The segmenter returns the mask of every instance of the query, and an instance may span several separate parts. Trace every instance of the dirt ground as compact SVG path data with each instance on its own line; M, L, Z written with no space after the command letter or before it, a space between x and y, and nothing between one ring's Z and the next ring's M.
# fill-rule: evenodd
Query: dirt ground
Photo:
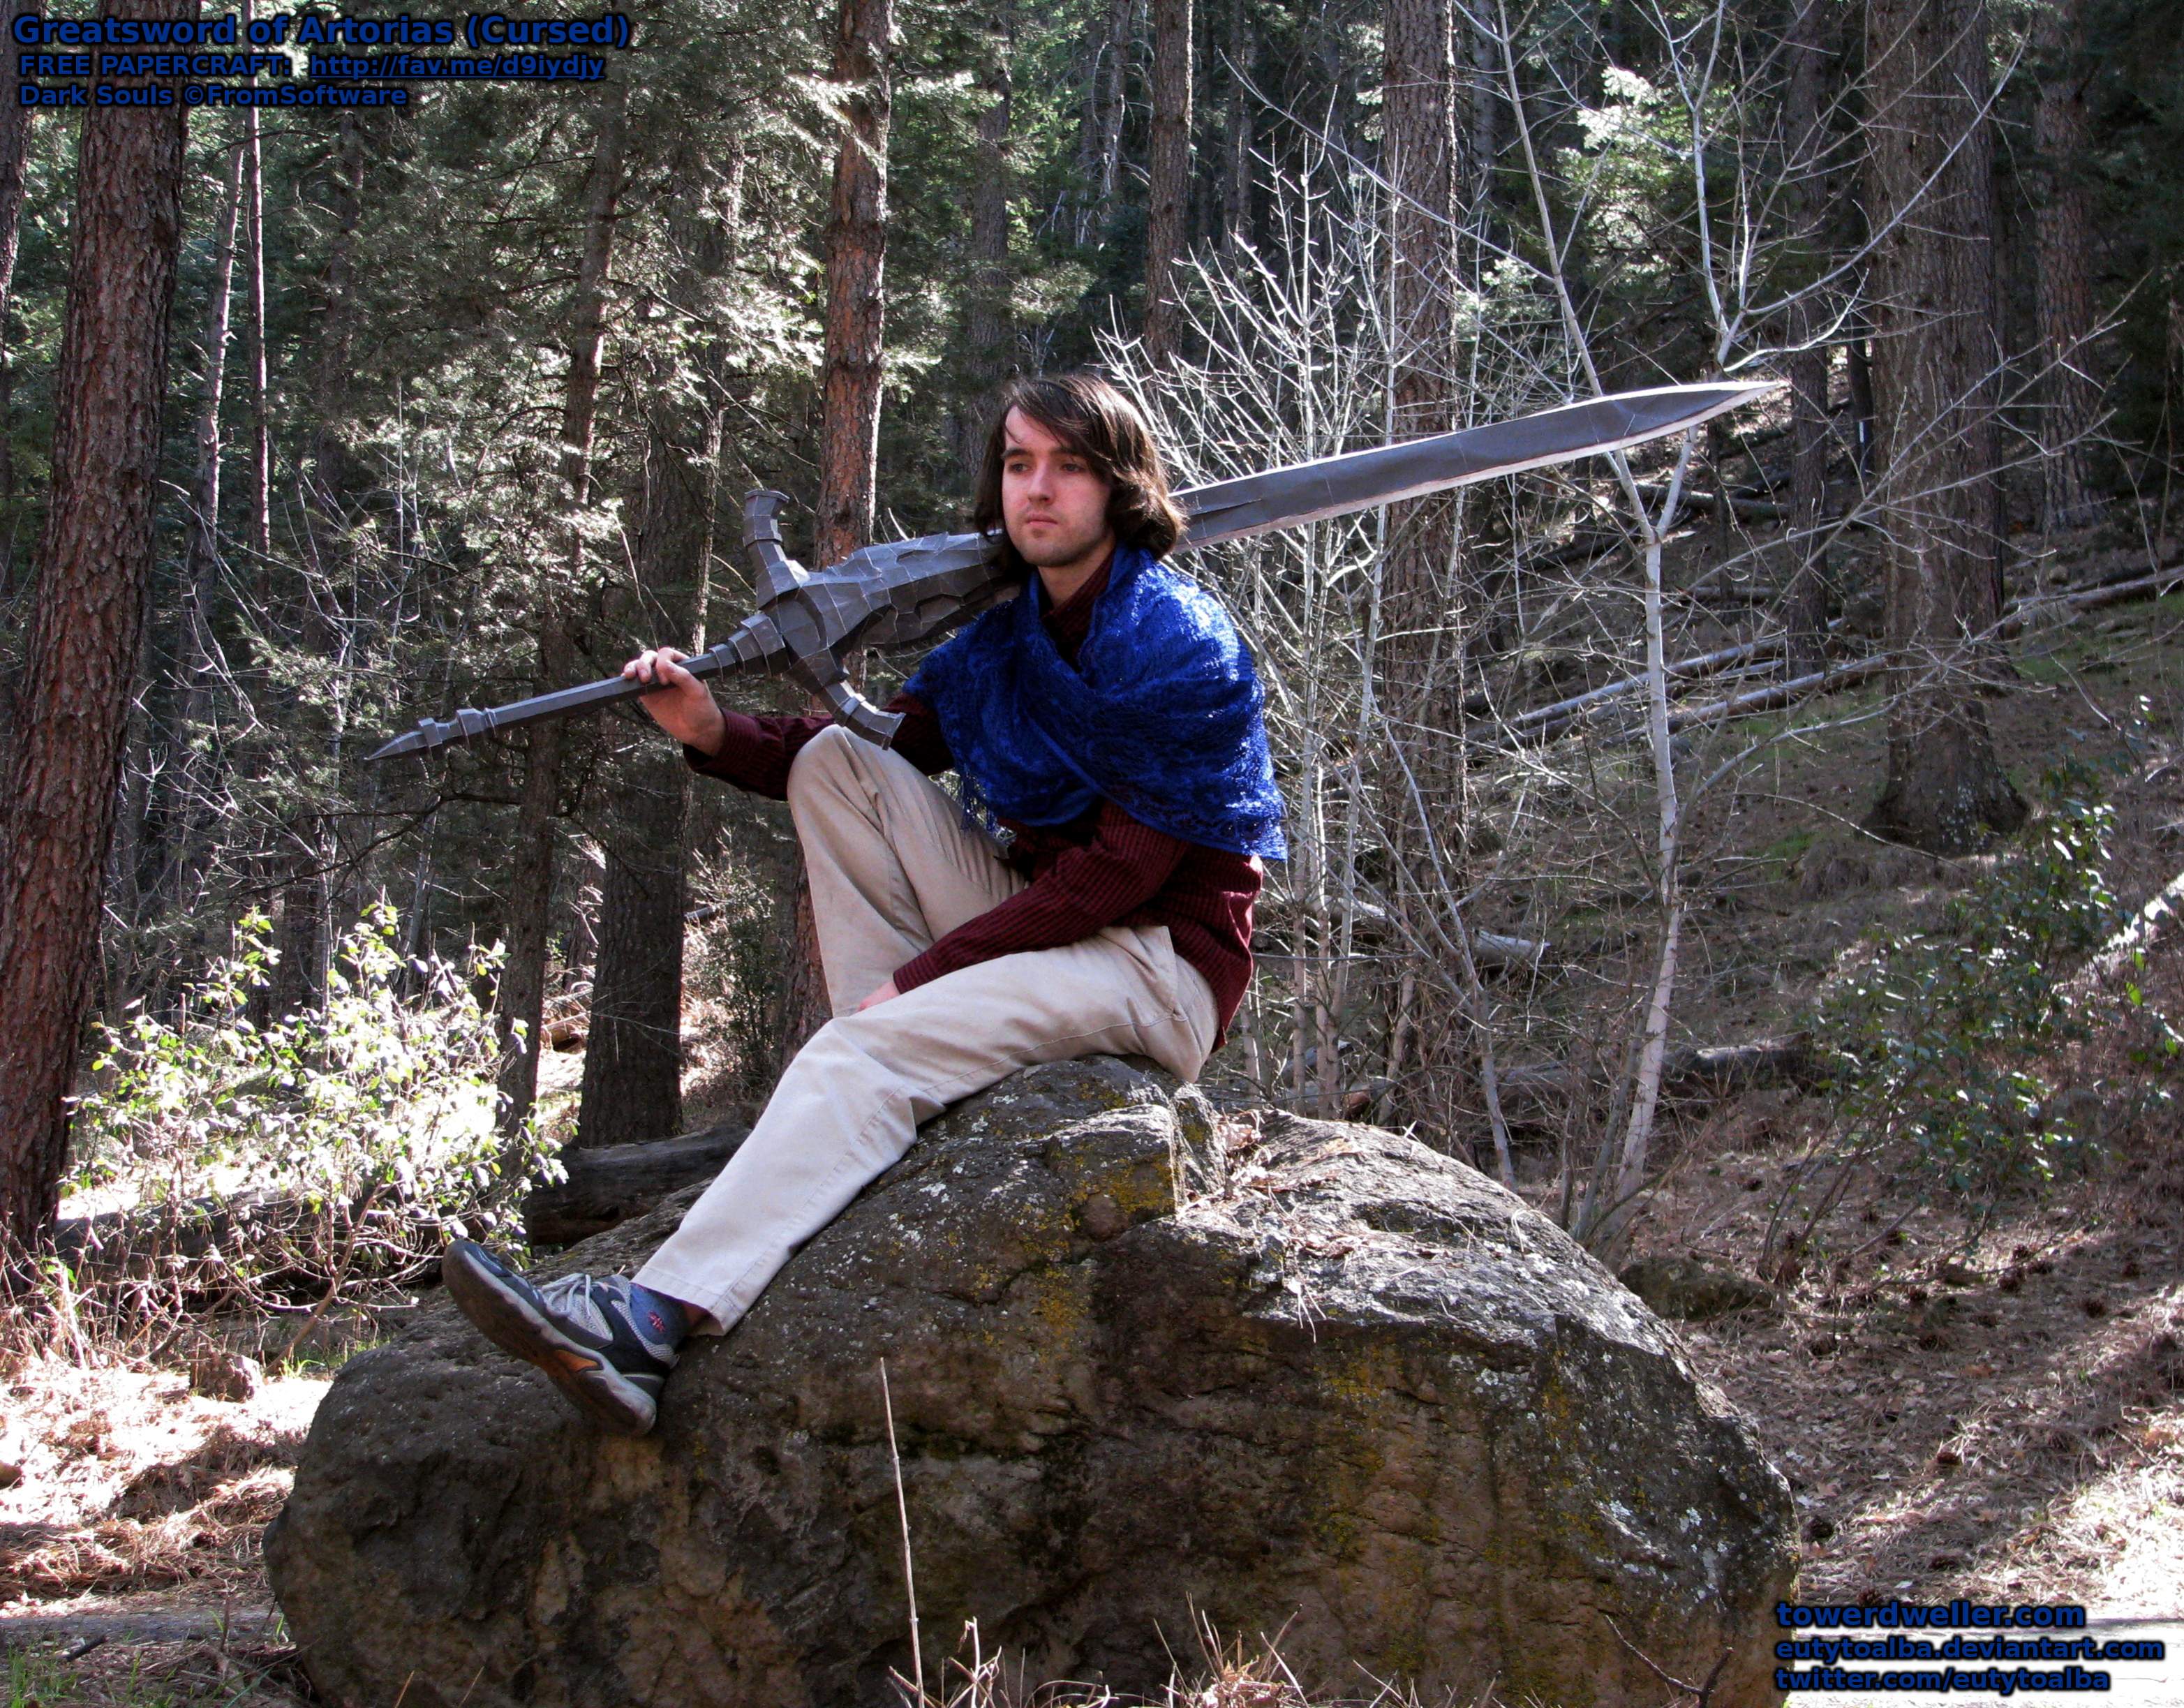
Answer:
M2091 1099L2103 1146L2084 1176L1971 1220L1964 1205L1905 1179L1861 1178L1793 1275L1771 1274L1772 1305L1676 1327L1696 1364L1747 1416L1795 1491L1804 1544L1802 1599L2072 1602L2140 1616L2184 1617L2184 1111L2166 1100L2176 1072L2134 1065L2099 1038L2048 1064L2063 1086ZM267 1601L257 1535L281 1503L326 1371L277 1375L246 1401L207 1399L174 1371L94 1366L55 1355L0 1368L7 1393L0 1457L21 1474L0 1493L0 1646L10 1669L0 1708L31 1703L267 1705L310 1700ZM1805 1022L1819 985L1863 938L1910 932L1986 879L1992 860L1940 861L1874 845L1854 831L1880 773L1881 730L1850 696L1791 715L1826 729L1778 744L1758 779L1707 804L1698 831L1726 852L1695 915L1692 969L1677 1013L1687 1038L1719 1043L1774 1034ZM2116 809L2114 886L2134 908L2184 869L2184 597L2095 613L2025 636L2016 648L2020 679L1986 702L2003 759L2025 784L2064 759L2104 769ZM1663 1138L1666 1176L1641 1227L1636 1251L1694 1255L1714 1269L1754 1277L1770 1219L1810 1171L1809 1147L1830 1112L1812 1095L1775 1086L1674 1115ZM2184 926L2158 939L2141 981L2147 1003L2184 1018ZM582 1054L549 1055L541 1101L558 1111L573 1099ZM1750 724L1696 742L1692 766L1711 766ZM1523 1177L1541 1200L1549 1156L1535 1151Z
M203 1702L260 1708L309 1699L269 1601L259 1549L259 1534L286 1499L298 1450L330 1379L326 1371L273 1376L247 1399L222 1399L192 1392L186 1371L128 1367L51 1356L15 1360L6 1371L5 1429L0 1458L18 1474L0 1495L0 1637L8 1708L75 1703L146 1708Z

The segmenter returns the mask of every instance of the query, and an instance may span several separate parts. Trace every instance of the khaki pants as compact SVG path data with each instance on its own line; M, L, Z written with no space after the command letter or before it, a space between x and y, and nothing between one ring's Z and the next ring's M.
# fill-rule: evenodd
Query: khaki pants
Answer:
M1007 954L950 973L860 1013L856 1005L935 939L1002 902L1026 884L961 817L957 804L905 759L835 727L824 731L800 752L790 774L788 797L805 854L833 1018L792 1060L750 1135L638 1277L642 1284L704 1309L721 1332L738 1321L792 1254L911 1147L919 1123L1026 1065L1102 1053L1147 1054L1184 1080L1196 1076L1217 1033L1215 998L1202 975L1176 954L1167 927L1109 926L1065 947Z

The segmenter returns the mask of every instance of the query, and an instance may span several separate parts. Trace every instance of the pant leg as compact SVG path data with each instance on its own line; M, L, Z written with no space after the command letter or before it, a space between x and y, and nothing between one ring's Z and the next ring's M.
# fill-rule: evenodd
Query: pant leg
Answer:
M1204 977L1176 954L1166 927L1111 926L1072 945L1002 956L947 975L869 1010L836 1017L792 1061L749 1137L638 1277L645 1286L700 1307L720 1332L738 1321L789 1256L909 1149L922 1121L1027 1065L1100 1053L1148 1054L1186 1080L1202 1066L1217 1028L1214 997Z
M835 726L822 732L799 753L789 776L788 794L811 883L814 916L832 1009L838 1016L850 1012L903 965L946 933L1000 904L1026 882L999 858L990 840L965 825L957 803L903 757Z

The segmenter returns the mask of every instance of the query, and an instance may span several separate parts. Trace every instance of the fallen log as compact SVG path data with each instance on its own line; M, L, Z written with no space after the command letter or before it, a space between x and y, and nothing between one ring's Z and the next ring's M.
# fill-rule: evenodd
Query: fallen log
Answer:
M2070 593L2026 595L2012 603L2000 626L2003 635L2014 634L2048 610L2061 609L2081 611L2147 598L2158 598L2184 586L2184 561L2148 573Z
M1544 736L1602 703L1642 689L1650 679L1648 674L1640 672L1548 705L1517 714L1507 721L1511 731L1535 731ZM1663 674L1670 681L1699 677L1745 662L1780 653L1786 643L1785 636L1772 635L1666 665Z
M605 1231L648 1210L663 1199L686 1186L710 1180L740 1145L749 1130L744 1124L726 1124L670 1139L564 1151L562 1160L569 1177L565 1182L535 1192L524 1201L526 1234L533 1243L564 1246Z
M1737 1044L1684 1048L1670 1052L1663 1068L1663 1098L1676 1104L1703 1104L1768 1084L1810 1082L1816 1068L1808 1033L1799 1032ZM1499 1071L1499 1088L1512 1123L1535 1127L1550 1124L1583 1087L1581 1073L1567 1064L1548 1063L1509 1065Z
M1667 726L1672 734L1691 727L1778 709L1812 694L1835 691L1885 670L1890 662L1886 655L1875 655L1698 706L1670 713Z
M1474 962L1482 972L1524 971L1536 976L1548 962L1550 943L1546 940L1485 931L1474 931L1470 942ZM1255 935L1251 947L1254 960L1266 966L1294 965L1295 955L1271 940ZM1353 904L1358 921L1387 931L1395 927L1384 909L1361 899ZM1261 917L1265 921L1274 910L1270 907Z
M1890 664L1886 654L1876 654L1839 666L1670 715L1669 726L1671 733L1697 726L1774 709L1811 695L1834 692L1885 670ZM2159 597L2184 587L2184 564L2156 572L2064 595L2030 596L2015 602L1997 626L2002 637L2016 634L2047 612L2061 609L2081 611Z
M347 1201L252 1188L227 1196L157 1202L55 1221L52 1252L69 1266L79 1288L119 1282L159 1284L194 1300L225 1293L240 1282L264 1294L304 1297L324 1287L328 1276L347 1267L356 1278L415 1270L421 1261L437 1267L440 1218L386 1190L376 1190Z
M1731 494L1726 499L1733 515L1738 520L1757 521L1780 521L1786 517L1786 509L1779 503ZM1679 495L1680 514L1682 509L1712 513L1725 500L1720 493L1686 489ZM1666 497L1668 488L1665 483L1639 482L1636 489L1647 502L1657 502ZM1676 519L1671 516L1667 526L1673 526Z
M2158 936L2172 925L2180 909L2184 909L2184 872L2180 872L2149 900L2091 957L2084 967L2069 981L2067 988L2080 992L2090 990L2135 964L2141 954L2151 947Z

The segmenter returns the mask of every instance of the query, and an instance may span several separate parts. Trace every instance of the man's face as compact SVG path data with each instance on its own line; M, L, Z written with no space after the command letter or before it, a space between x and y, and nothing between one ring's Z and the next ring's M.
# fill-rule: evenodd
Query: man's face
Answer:
M1004 526L1011 542L1028 564L1044 569L1094 567L1114 543L1106 514L1111 486L1080 453L1070 448L1020 410L1011 409L1006 419L1001 488Z

